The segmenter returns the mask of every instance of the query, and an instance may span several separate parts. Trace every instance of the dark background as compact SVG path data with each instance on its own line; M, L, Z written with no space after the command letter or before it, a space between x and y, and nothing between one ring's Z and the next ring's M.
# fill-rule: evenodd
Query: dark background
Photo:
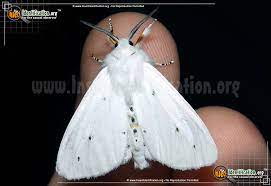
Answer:
M220 80L240 81L239 97L237 98L232 94L205 95L201 94L183 94L186 100L195 108L210 105L220 105L234 109L242 113L252 120L262 133L266 140L270 137L270 120L269 113L270 93L268 89L270 79L269 75L270 71L267 51L271 47L267 36L271 33L267 29L267 11L262 4L251 3L239 4L235 2L226 4L217 2L216 6L160 6L159 10L154 16L167 27L172 34L177 44L181 60L181 81L190 76L194 76L195 80L208 81L215 85ZM145 6L145 8L116 8L112 9L100 8L72 8L68 6L52 6L52 11L61 7L62 11L56 21L47 22L42 25L39 33L7 34L7 46L1 49L7 54L11 65L10 69L13 74L9 77L15 77L16 85L15 96L25 103L12 108L23 114L21 119L26 119L26 122L20 122L26 132L24 132L25 143L21 154L25 154L31 159L26 163L31 164L31 176L33 185L46 185L54 171L55 162L58 148L67 125L74 112L76 94L33 94L32 89L32 81L65 81L70 84L73 75L79 81L79 69L82 47L89 30L79 23L80 19L95 23L113 13L124 11L132 11L141 12L147 14L156 6Z

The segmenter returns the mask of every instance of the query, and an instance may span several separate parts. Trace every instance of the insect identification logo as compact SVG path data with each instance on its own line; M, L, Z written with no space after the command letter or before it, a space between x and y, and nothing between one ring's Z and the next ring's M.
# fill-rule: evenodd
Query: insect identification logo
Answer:
M17 6L11 6L7 11L7 17L11 20L15 21L20 19L21 17L21 8Z
M0 32L3 33L3 44L5 47L6 43L6 33L34 33L39 32L41 26L50 21L53 21L58 19L59 18L59 14L63 10L58 8L53 8L46 3L32 3L16 2L2 1L0 10L1 18L3 18L3 22L2 27L0 26L2 28Z
M223 179L227 178L227 171L226 167L222 166L219 166L215 167L213 171L213 175L216 179L221 180L225 180Z
M20 19L25 22L28 23L31 21L29 20L42 20L55 19L57 18L58 12L56 11L41 10L33 9L29 10L25 9L21 9L21 8L15 5L11 5L8 9L7 11L7 15L6 15L10 20L15 21L20 20Z

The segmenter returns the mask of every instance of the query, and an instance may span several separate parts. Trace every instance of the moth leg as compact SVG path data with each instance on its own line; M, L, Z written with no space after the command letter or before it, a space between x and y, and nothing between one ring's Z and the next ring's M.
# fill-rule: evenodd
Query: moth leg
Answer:
M147 26L149 27L146 27L138 39L137 38L136 44L140 42L141 41L150 34L152 25L158 20L156 19L155 19Z
M109 27L109 31L113 34L113 29L112 20L110 17L108 20ZM117 44L116 41L114 41L111 37L107 36L109 41L115 46Z
M104 63L102 62L104 61L98 58L93 55L91 56L93 60L94 59L96 62L100 63Z
M113 32L112 19L110 17L108 20L109 27L109 31L113 34Z
M172 59L170 62L166 63L155 63L156 66L166 66L174 63L174 61Z

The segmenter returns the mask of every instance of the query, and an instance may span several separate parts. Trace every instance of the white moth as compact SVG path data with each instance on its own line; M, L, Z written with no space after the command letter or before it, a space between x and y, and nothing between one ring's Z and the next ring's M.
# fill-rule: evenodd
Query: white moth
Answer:
M93 57L97 62L102 62L104 67L99 73L86 93L74 114L67 128L62 140L57 157L56 170L58 174L70 180L74 179L91 178L103 175L124 164L132 159L134 163L135 168L143 169L149 166L148 161L153 160L177 170L197 169L204 166L208 166L214 163L217 158L217 149L215 144L205 125L193 109L178 92L153 65L167 65L173 63L159 64L153 63L149 56L139 47L139 41L134 47L131 39L139 28L156 10L154 10L134 27L130 33L128 39L118 39L113 33L113 29L110 21L110 28L111 32L86 22L82 22L106 34L113 43L116 44L112 52L107 55L103 61ZM140 40L150 33L150 28L154 21L144 31Z

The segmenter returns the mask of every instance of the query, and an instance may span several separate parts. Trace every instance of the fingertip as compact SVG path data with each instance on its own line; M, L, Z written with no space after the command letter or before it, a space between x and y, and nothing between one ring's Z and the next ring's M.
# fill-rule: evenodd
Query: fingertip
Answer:
M217 146L218 150L218 157L217 164L232 164L237 163L235 161L248 161L252 156L257 159L261 158L266 156L266 144L264 138L256 127L254 123L245 116L239 112L229 108L218 106L211 106L198 109L197 112L206 125L210 132Z

